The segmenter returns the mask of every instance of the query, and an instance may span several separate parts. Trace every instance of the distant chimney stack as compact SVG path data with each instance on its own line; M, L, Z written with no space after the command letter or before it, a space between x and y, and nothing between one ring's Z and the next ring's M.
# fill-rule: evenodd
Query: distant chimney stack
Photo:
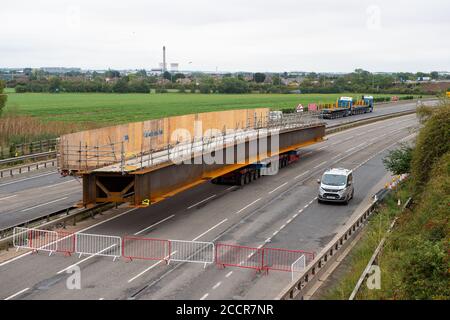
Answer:
M163 72L164 72L167 70L166 65L167 67L166 62L166 49L164 45L163 48Z

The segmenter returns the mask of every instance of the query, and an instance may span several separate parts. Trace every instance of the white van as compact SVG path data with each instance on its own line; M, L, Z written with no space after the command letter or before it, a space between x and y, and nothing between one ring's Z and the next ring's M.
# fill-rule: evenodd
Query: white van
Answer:
M346 205L352 199L354 194L353 179L353 175L351 170L340 168L333 168L324 172L321 179L317 181L320 185L318 197L318 203L325 201L334 202L344 202Z

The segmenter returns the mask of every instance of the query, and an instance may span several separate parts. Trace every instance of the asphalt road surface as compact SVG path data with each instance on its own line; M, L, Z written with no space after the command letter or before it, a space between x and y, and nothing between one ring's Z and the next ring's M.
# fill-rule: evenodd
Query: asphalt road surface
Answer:
M82 187L80 181L71 177L62 178L55 169L47 169L7 178L0 179L0 230L15 225L25 222L31 219L45 216L50 213L72 206L80 200L82 196ZM396 103L375 106L374 112L370 113L332 120L324 120L328 125L345 123L351 121L403 111L412 110L416 108L416 102L401 101ZM428 101L427 104L434 104L436 101Z
M81 232L119 236L136 234L151 238L208 241L249 246L296 249L319 252L348 220L358 207L364 206L388 176L381 160L388 150L400 142L412 138L418 124L415 115L408 115L358 127L331 135L328 140L304 149L299 161L283 169L276 175L263 177L242 188L214 185L207 182L146 208L132 209L121 215L93 226ZM112 258L95 256L69 257L58 254L35 253L26 255L0 264L0 298L11 299L272 299L290 282L291 276L290 272L272 271L264 275L253 270L234 267L221 268L209 264L205 269L203 264L172 262L168 265L157 261L134 260L130 262L120 259L113 263ZM349 205L318 204L316 200L318 189L317 180L328 167L342 167L354 169L355 195ZM69 290L66 283L71 274L66 273L66 268L76 264L81 270L81 290Z

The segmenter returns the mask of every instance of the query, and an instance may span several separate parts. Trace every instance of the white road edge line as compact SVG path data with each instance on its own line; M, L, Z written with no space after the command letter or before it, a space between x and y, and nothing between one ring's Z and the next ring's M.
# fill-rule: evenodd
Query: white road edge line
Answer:
M172 214L171 216L165 218L160 221L153 224L145 228L138 232L134 233L134 235L138 235L146 231L151 228L160 224L174 217L175 215L176 214Z
M188 210L206 201L208 201L208 200L213 198L216 197L216 194L213 195L205 199L200 201L197 203L192 205L187 208Z
M21 210L21 212L25 212L36 208L40 207L57 202L68 199L68 197L65 197L58 199L41 204L31 207Z
M17 296L29 290L29 288L26 288L22 290L4 299L4 300L8 300L12 299Z

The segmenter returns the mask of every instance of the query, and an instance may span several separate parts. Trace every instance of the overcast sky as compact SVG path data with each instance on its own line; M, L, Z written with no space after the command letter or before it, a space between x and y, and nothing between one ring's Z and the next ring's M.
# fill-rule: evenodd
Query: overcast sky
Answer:
M360 68L372 71L450 71L450 0L279 0L129 0L123 1L101 0L13 0L0 3L0 67L40 67L59 66L98 69L116 69L155 68L162 60L162 45L167 46L167 61L179 63L182 70L225 71L338 71L345 72Z

